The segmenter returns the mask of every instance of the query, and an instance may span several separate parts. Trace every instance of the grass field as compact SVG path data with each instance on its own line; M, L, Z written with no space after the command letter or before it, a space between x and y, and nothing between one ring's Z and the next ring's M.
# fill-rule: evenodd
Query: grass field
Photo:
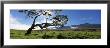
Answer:
M47 30L39 31L41 30L31 31L33 32L29 35L27 36L23 35L27 32L24 30L12 30L11 28L10 33L10 38L13 39L100 39L101 37L101 32L91 31L93 32L87 31L80 31L66 30Z

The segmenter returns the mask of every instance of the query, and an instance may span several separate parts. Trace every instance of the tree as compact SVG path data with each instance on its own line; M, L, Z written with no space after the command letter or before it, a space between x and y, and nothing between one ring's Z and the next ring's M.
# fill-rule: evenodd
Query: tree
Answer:
M53 10L38 10L32 9L34 10L18 10L18 11L26 14L26 16L28 16L30 18L34 19L33 22L31 26L27 31L28 32L24 34L26 35L31 34L32 28L33 30L35 26L39 26L42 30L43 28L41 24L35 24L36 19L37 17L42 15L45 16L52 16L52 14L50 12Z
M68 19L66 15L59 15L59 13L63 10L47 10L33 9L29 9L31 10L28 9L24 10L17 10L20 12L26 14L27 17L33 19L33 22L31 26L27 31L28 32L24 34L27 35L31 34L32 29L36 29L34 27L38 26L42 29L47 27L50 26L58 26L63 27L65 23L66 24L68 20ZM39 16L47 16L45 17L50 16L55 16L50 20L53 20L53 23L47 23L47 19L49 18L46 18L46 23L39 24L35 24L36 20L36 18ZM55 15L52 14L53 12L54 14ZM44 26L43 27L43 25L44 25Z

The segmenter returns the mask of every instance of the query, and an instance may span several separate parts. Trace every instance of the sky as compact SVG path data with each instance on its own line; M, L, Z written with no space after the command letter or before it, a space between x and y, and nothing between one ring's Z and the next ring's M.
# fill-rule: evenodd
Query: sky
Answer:
M68 19L68 21L66 25L65 26L77 25L86 23L95 24L101 24L101 10L62 10L62 12L60 12L60 15L67 15ZM13 29L26 29L30 27L32 23L33 19L32 18L28 18L26 15L26 14L18 12L17 10L11 9L10 12L10 28ZM45 16L39 16L36 20L37 25L39 22L39 24L44 23L45 23L46 21ZM49 20L47 22L52 23L50 22L53 22Z

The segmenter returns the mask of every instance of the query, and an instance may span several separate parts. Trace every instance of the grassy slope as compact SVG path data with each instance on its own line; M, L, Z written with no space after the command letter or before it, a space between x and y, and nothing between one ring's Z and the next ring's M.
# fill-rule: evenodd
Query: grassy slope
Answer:
M101 32L95 32L81 31L74 31L70 30L66 31L60 31L52 30L46 31L48 30L38 31L33 31L31 32L33 33L28 36L23 35L27 32L24 30L11 30L10 33L10 38L13 39L100 39L101 37Z

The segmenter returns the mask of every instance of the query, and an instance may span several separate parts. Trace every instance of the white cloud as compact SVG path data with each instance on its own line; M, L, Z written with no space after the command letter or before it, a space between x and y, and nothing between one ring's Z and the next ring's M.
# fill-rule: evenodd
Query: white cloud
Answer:
M26 30L32 25L28 25L20 23L17 19L11 16L10 17L10 29L22 30ZM37 28L33 30L39 30L41 28L37 27L35 27Z
M54 26L49 26L48 29L58 29Z
M39 16L36 20L36 24L39 24L46 23L46 16ZM47 19L47 23L52 23L52 20ZM47 18L49 18L48 16Z

